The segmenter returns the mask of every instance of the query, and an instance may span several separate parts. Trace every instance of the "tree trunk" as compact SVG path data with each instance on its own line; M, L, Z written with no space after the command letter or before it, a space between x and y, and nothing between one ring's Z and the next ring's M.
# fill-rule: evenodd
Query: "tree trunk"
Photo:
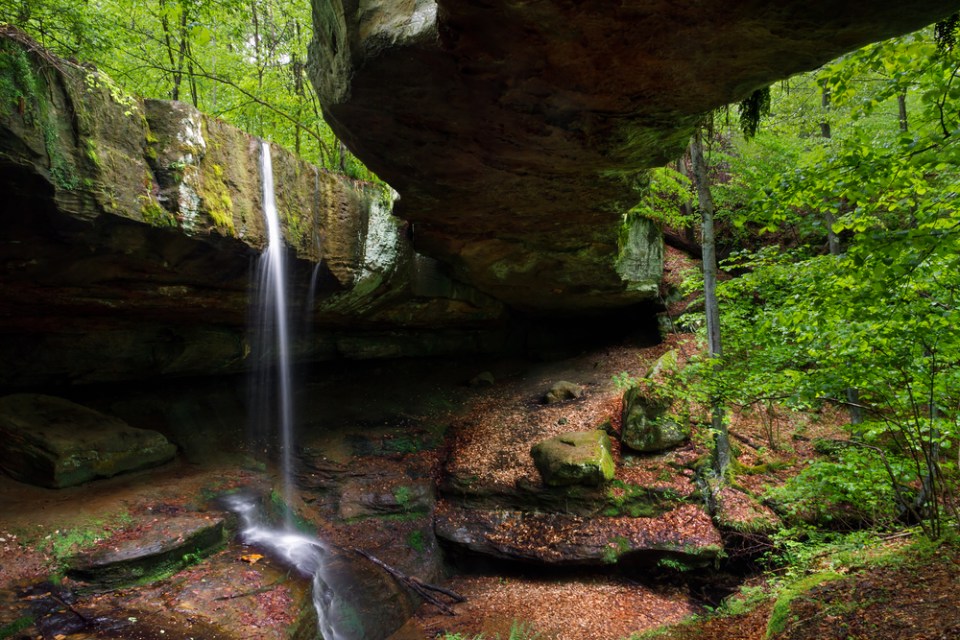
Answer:
M901 92L897 97L899 116L899 127L901 132L908 132L908 119L906 103L906 92Z
M690 150L702 221L702 245L705 305L708 345L708 351L711 358L719 358L722 354L722 348L719 321L719 309L716 291L717 283L717 263L714 224L715 208L711 193L703 151L702 128L697 128L690 145ZM724 420L723 409L717 397L711 400L712 410L712 427L716 437L714 465L719 477L723 478L730 463L730 449L729 436Z
M823 88L821 96L821 104L823 112L820 124L821 133L821 137L826 138L832 138L831 126L827 114L829 112L831 103L830 92L828 88Z

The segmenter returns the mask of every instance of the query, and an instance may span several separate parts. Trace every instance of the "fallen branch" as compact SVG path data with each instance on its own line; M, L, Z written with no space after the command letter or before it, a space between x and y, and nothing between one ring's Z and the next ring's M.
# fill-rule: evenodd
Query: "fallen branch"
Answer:
M383 569L396 579L397 581L411 589L427 602L433 605L446 615L455 615L453 609L446 603L436 597L433 593L437 593L447 596L454 602L458 603L467 601L465 597L451 590L427 583L415 577L405 574L365 551L351 546L350 550L367 559Z
M214 598L214 601L222 601L236 599L256 595L270 591L276 588L282 584L287 580L286 576L268 585L263 586L253 590Z
M730 436L739 441L747 445L756 450L760 449L762 445L758 445L751 439L745 436L735 433L731 432Z

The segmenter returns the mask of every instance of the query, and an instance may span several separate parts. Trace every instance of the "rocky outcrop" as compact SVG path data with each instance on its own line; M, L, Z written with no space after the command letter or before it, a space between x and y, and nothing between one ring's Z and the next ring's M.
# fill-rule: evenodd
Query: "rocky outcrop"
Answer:
M583 393L583 386L569 381L560 381L552 385L543 398L544 404L551 404L580 398Z
M96 591L108 591L165 577L208 555L225 543L224 519L217 517L195 515L179 516L156 520L151 526L131 536L88 552L82 552L67 559L67 575L82 582L85 589Z
M134 428L122 421L63 399L36 394L15 394L0 399L0 467L18 480L40 486L59 488L77 485L96 478L112 477L118 474L159 465L172 459L177 448L157 431Z
M557 565L597 565L637 562L650 562L665 557L671 557L693 566L708 564L716 558L722 549L723 541L707 514L696 505L685 505L656 518L610 517L581 517L568 514L489 510L460 509L442 502L437 509L435 523L437 535L447 542L474 553L502 559Z
M690 437L690 429L688 425L683 424L679 418L669 413L673 402L668 398L656 397L648 390L640 386L633 386L624 393L623 402L622 427L621 440L623 444L633 450L646 453L662 451L683 443Z
M187 105L162 101L141 101L125 95L102 72L52 56L8 26L0 30L0 72L9 82L0 87L0 180L7 213L0 224L0 359L0 388L242 371L251 366L247 329L252 267L265 242L258 140ZM277 206L290 256L291 317L313 320L315 329L296 341L295 357L315 359L438 354L496 348L503 305L450 277L443 266L412 251L406 224L391 215L395 194L382 185L360 183L313 167L272 145Z
M453 266L455 273L486 292L519 307L542 310L582 310L626 305L656 295L662 245L656 230L642 221L622 229L623 214L635 204L642 170L675 158L689 138L693 123L706 112L739 99L777 79L815 67L859 45L919 28L957 9L954 2L939 0L906 3L889 0L754 2L642 3L515 2L502 0L412 0L385 2L313 0L314 36L311 51L311 75L331 126L350 148L403 195L398 215L411 222L415 247Z

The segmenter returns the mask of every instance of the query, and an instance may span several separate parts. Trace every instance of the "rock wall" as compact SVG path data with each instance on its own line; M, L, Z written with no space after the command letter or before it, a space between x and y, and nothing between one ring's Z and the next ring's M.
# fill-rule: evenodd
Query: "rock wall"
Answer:
M486 0L312 0L315 29L311 50L311 76L331 126L350 148L403 195L398 214L411 223L416 248L453 266L458 277L515 306L548 312L626 306L651 295L659 272L633 270L637 253L624 257L618 240L621 215L636 203L636 174L677 157L700 116L787 75L813 68L855 47L918 28L956 10L956 2L876 0L700 1L603 2Z
M0 229L0 388L21 388L111 380L242 371L250 366L247 332L252 268L265 242L258 140L183 103L137 100L123 95L109 78L95 70L53 57L9 27L0 35L0 72L8 82L0 83L0 186L4 194ZM356 182L315 168L276 146L272 148L277 204L290 254L293 315L316 328L301 335L295 350L300 359L418 355L491 350L499 346L504 312L502 304L450 278L444 268L413 253L406 224L390 214L395 194L383 186Z

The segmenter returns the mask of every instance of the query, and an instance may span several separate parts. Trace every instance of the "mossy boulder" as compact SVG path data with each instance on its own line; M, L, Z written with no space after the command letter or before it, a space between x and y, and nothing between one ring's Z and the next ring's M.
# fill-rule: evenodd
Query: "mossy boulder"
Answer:
M609 437L603 430L568 433L542 441L531 449L531 454L545 484L552 486L564 486L581 484L594 486L613 479L615 471L615 466L611 452L611 445Z
M583 387L576 383L568 381L560 381L552 385L542 399L545 404L553 404L561 402L580 398L583 394Z
M624 445L636 451L646 453L660 452L679 445L687 441L690 435L690 429L669 413L673 402L668 398L657 397L642 386L638 385L630 388L624 393L623 404L621 440Z
M139 535L121 540L114 544L109 542L93 551L80 553L67 559L69 577L84 582L86 588L96 591L106 591L162 578L208 555L225 543L224 518L196 514L173 517L156 521Z
M80 484L96 478L110 477L121 473L159 465L172 459L177 448L157 431L134 428L117 418L111 417L61 398L36 394L16 394L0 398L0 467L16 479L39 486L59 488Z

